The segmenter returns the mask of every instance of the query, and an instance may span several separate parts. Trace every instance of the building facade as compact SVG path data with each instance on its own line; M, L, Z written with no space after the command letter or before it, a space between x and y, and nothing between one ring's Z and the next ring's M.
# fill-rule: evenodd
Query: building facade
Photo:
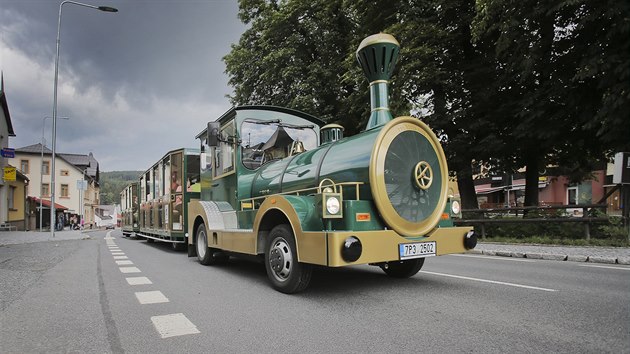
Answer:
M4 86L3 74L0 74L0 147L3 151L9 147L9 137L14 137L15 135L12 124ZM14 208L9 208L10 203L20 203L20 201L13 199L14 196L9 194L13 191L13 187L9 185L10 181L5 181L4 176L4 169L10 165L9 158L2 156L0 158L0 171L2 171L3 175L0 179L0 224L4 224L8 222L9 218L9 211ZM21 203L23 208L24 201L23 199ZM12 199L9 199L10 195Z
M57 153L55 163L55 202L58 215L55 220L62 214L64 218L64 224L80 223L80 216L83 215L85 227L89 228L95 226L95 210L100 203L99 170L98 162L91 153L87 155ZM29 215L29 224L40 229L40 197L42 206L41 215L43 228L48 228L50 221L51 167L52 151L40 143L15 149L15 157L8 160L22 173L30 179L30 183L27 189L27 194L31 203ZM82 190L83 185L86 189Z
M593 171L591 178L579 183L572 183L568 177L554 172L552 168L546 173L541 175L538 180L539 202L541 206L547 205L551 206L558 205L564 205L568 206L601 203L605 193L606 170ZM481 208L514 207L520 207L524 205L525 179L524 171L512 174L479 176L474 180L478 203Z

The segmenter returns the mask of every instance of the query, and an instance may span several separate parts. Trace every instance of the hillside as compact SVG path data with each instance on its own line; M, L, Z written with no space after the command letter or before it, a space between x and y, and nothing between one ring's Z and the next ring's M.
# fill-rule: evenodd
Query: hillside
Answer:
M100 172L100 192L101 204L120 204L120 192L130 183L138 180L143 171L114 171L110 172Z

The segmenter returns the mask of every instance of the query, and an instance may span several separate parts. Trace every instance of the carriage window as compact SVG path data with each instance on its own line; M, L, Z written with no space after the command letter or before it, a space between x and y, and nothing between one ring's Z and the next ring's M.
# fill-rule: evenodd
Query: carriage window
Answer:
M152 184L153 190L153 198L157 198L161 196L159 188L160 184L160 172L161 172L158 166L153 167L153 186Z
M213 149L214 167L214 178L230 172L234 170L234 143L235 135L234 122L232 121L224 126L221 130L221 133L219 145Z
M188 192L200 192L200 156L195 154L187 155L187 166L186 187Z
M183 171L182 160L182 154L179 152L172 155L171 157L170 176L171 174L170 183L170 187L171 193L180 193L183 191L182 182Z
M281 159L317 147L317 134L314 129L314 125L308 122L302 125L285 124L279 120L267 121L252 119L246 119L241 126L241 144L242 162L245 167L249 169L256 169L267 162L278 159Z

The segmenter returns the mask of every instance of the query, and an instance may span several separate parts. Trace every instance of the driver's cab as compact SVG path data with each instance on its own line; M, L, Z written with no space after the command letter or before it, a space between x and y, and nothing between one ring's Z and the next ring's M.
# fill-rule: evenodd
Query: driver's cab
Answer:
M325 123L317 118L301 112L285 108L269 106L243 106L233 108L214 122L208 123L208 127L196 137L201 140L201 152L202 200L224 200L235 206L238 198L251 193L251 181L262 166L317 148L319 144L320 128ZM245 186L241 191L237 185Z

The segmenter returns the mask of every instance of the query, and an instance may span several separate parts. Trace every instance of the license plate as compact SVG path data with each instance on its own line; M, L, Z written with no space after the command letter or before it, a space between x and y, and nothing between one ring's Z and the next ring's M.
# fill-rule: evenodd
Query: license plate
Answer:
M399 254L401 260L427 257L436 255L436 244L435 240L430 242L410 243L403 244L399 244Z

